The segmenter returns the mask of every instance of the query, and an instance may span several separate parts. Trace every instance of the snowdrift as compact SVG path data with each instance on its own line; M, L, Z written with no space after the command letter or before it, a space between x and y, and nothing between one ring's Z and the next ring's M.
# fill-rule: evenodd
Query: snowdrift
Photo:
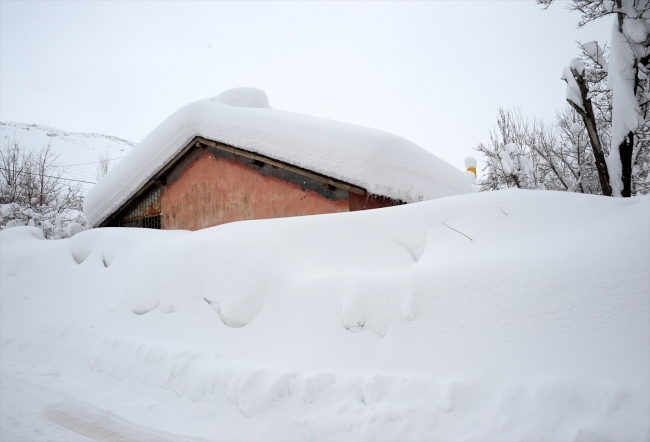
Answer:
M619 199L554 192L513 190L453 197L373 211L232 223L195 232L108 228L85 231L68 240L44 241L33 227L1 231L0 320L3 382L47 388L47 401L31 407L47 418L80 410L109 414L160 438L223 440L648 440L650 433L650 197ZM3 439L13 435L5 424Z

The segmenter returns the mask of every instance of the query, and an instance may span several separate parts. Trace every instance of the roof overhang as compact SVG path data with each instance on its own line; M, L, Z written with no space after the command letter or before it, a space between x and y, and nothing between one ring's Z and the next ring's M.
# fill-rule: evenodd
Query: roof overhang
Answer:
M203 146L208 146L250 159L254 161L258 161L302 175L341 189L360 195L366 195L367 191L361 187L302 168L262 155L243 149L238 148L219 142L201 137L194 137L169 163L162 168L117 210L100 223L98 227L105 227L109 225L125 211L129 209L137 203L138 199L149 191L154 186L162 185L166 184L166 176L176 164L182 161L195 148L200 148Z

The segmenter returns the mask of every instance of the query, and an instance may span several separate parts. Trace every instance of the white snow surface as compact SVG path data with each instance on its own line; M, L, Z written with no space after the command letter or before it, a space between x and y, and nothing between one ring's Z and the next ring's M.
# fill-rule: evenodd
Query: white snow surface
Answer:
M477 166L477 160L473 157L466 157L464 161L464 162L466 169L472 168L476 168Z
M583 126L576 122L574 122L569 129L571 133L575 136L579 135L584 129L583 130Z
M604 50L600 47L596 41L592 41L581 44L584 50L586 54L595 62L599 64L605 72L608 72L608 64L605 60L604 55Z
M582 61L576 58L575 58L570 61L569 66L571 68L576 70L576 71L579 75L583 75L585 67Z
M202 137L257 153L365 188L368 192L408 202L414 202L467 193L473 191L463 172L418 146L396 135L370 128L269 108L267 95L262 90L251 88L238 88L226 91L215 97L194 102L179 109L156 128L122 161L88 193L84 202L84 212L90 225L95 227L118 209L196 136Z
M0 231L0 362L2 389L0 440L25 440L82 440L170 440L649 440L650 425L650 197L614 198L560 192L508 190L459 196L371 211L231 223L194 232L119 228L92 229L65 240L46 242L36 228L21 227Z
M643 26L644 19L624 20L627 24L624 28L622 33L618 31L618 22L615 15L612 25L611 52L608 77L608 84L613 93L612 104L612 111L611 148L610 153L606 159L613 195L620 196L623 189L622 174L622 165L620 157L619 146L630 132L634 132L644 121L640 111L639 104L634 92L634 82L635 76L634 71L635 53L628 40L629 36L625 35L626 30L633 28L631 22L638 21ZM623 7L629 7L631 2L629 0L623 3Z
M584 110L584 105L582 97L579 86L572 73L571 68L572 67L576 69L574 61L576 60L574 59L570 62L570 66L566 66L563 70L561 78L563 80L567 83L566 92L566 99L569 100L579 107Z
M55 164L63 166L71 165L63 177L94 183L96 179L97 162L100 154L106 154L112 159L111 166L119 162L121 158L128 154L135 145L135 143L116 137L93 133L81 133L68 131L44 125L19 123L15 122L0 122L0 136L3 144L10 140L19 142L28 151L37 150L50 144L53 151L61 155ZM93 184L81 183L82 187L87 191Z

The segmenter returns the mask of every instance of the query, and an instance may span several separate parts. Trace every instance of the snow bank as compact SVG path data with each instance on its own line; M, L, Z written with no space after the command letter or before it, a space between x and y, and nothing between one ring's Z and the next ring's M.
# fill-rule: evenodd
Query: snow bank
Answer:
M181 439L242 440L647 440L650 428L650 229L650 196L618 199L559 192L509 190L454 197L373 211L232 223L195 232L119 228L93 229L62 241L43 241L35 228L21 227L0 232L0 367L10 386L31 385L48 390L31 408L48 416L70 416L82 423L91 410L104 413L124 428L150 428ZM12 406L3 401L2 413L11 413ZM3 427L3 440L16 439ZM76 417L74 409L89 410Z
M270 108L266 94L261 89L239 88L223 92L219 96L190 103L174 113L151 133L99 183L90 190L84 201L84 212L91 226L96 226L120 207L195 137L199 136L257 153L365 188L368 192L408 202L414 202L471 192L471 187L461 171L416 145L398 136L373 129Z

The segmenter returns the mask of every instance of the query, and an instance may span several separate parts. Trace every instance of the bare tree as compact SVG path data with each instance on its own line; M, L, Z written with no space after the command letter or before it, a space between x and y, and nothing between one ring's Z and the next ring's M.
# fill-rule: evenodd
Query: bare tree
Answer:
M28 152L21 146L19 141L7 139L0 149L0 227L4 228L22 225L32 225L42 229L46 237L65 236L62 229L69 223L83 222L82 205L82 190L80 185L71 185L69 180L64 178L65 168L55 165L58 157L49 144L36 151Z
M584 121L574 108L567 106L557 112L555 124L553 130L558 133L559 152L562 157L562 162L565 163L578 192L592 194L602 194L602 183L599 172L595 166L595 162L591 140L583 125Z
M482 190L496 190L509 187L526 188L535 188L539 183L539 178L536 174L537 169L536 165L537 153L531 150L528 142L531 137L533 122L523 117L519 109L512 111L499 107L497 119L497 128L490 132L490 143L486 145L482 143L475 149L483 155L488 174L482 184Z
M105 152L99 154L99 160L96 171L96 178L98 182L102 178L107 174L111 166L109 153Z
M567 93L567 101L576 112L581 116L587 131L592 149L601 188L602 194L606 196L612 196L612 191L608 169L598 130L598 126L592 104L590 91L585 68L583 63L577 60L573 60L570 66L566 68L562 78L568 83L568 89L575 89L575 94Z
M490 134L491 142L488 146L480 145L478 149L483 155L487 165L488 174L483 185L484 190L506 187L541 188L607 195L614 195L610 180L608 163L611 156L613 93L608 80L609 60L609 48L594 41L578 45L582 53L564 72L567 83L573 82L567 88L567 106L558 112L554 124L545 124L539 120L523 118L519 110L500 110L497 119L497 129ZM645 120L650 91L646 93L646 102L640 103L640 109L644 110L643 121L634 132L630 177L630 195L650 194L650 120ZM534 165L534 171L526 181L521 175L515 176L501 167L502 155L499 150L511 142L516 143ZM613 153L618 157L618 147ZM641 66L638 72L644 72Z
M25 153L16 140L11 140L7 138L4 144L0 150L0 203L4 204L14 202L18 199L21 192L21 184L26 164Z
M513 187L528 189L543 189L594 194L602 194L599 177L589 139L583 120L574 108L568 106L557 112L556 121L552 124L548 124L541 120L524 118L519 109L511 110L500 108L498 112L496 129L491 132L489 145L480 144L477 148L486 163L486 177L482 183L482 190L497 190L502 188Z

